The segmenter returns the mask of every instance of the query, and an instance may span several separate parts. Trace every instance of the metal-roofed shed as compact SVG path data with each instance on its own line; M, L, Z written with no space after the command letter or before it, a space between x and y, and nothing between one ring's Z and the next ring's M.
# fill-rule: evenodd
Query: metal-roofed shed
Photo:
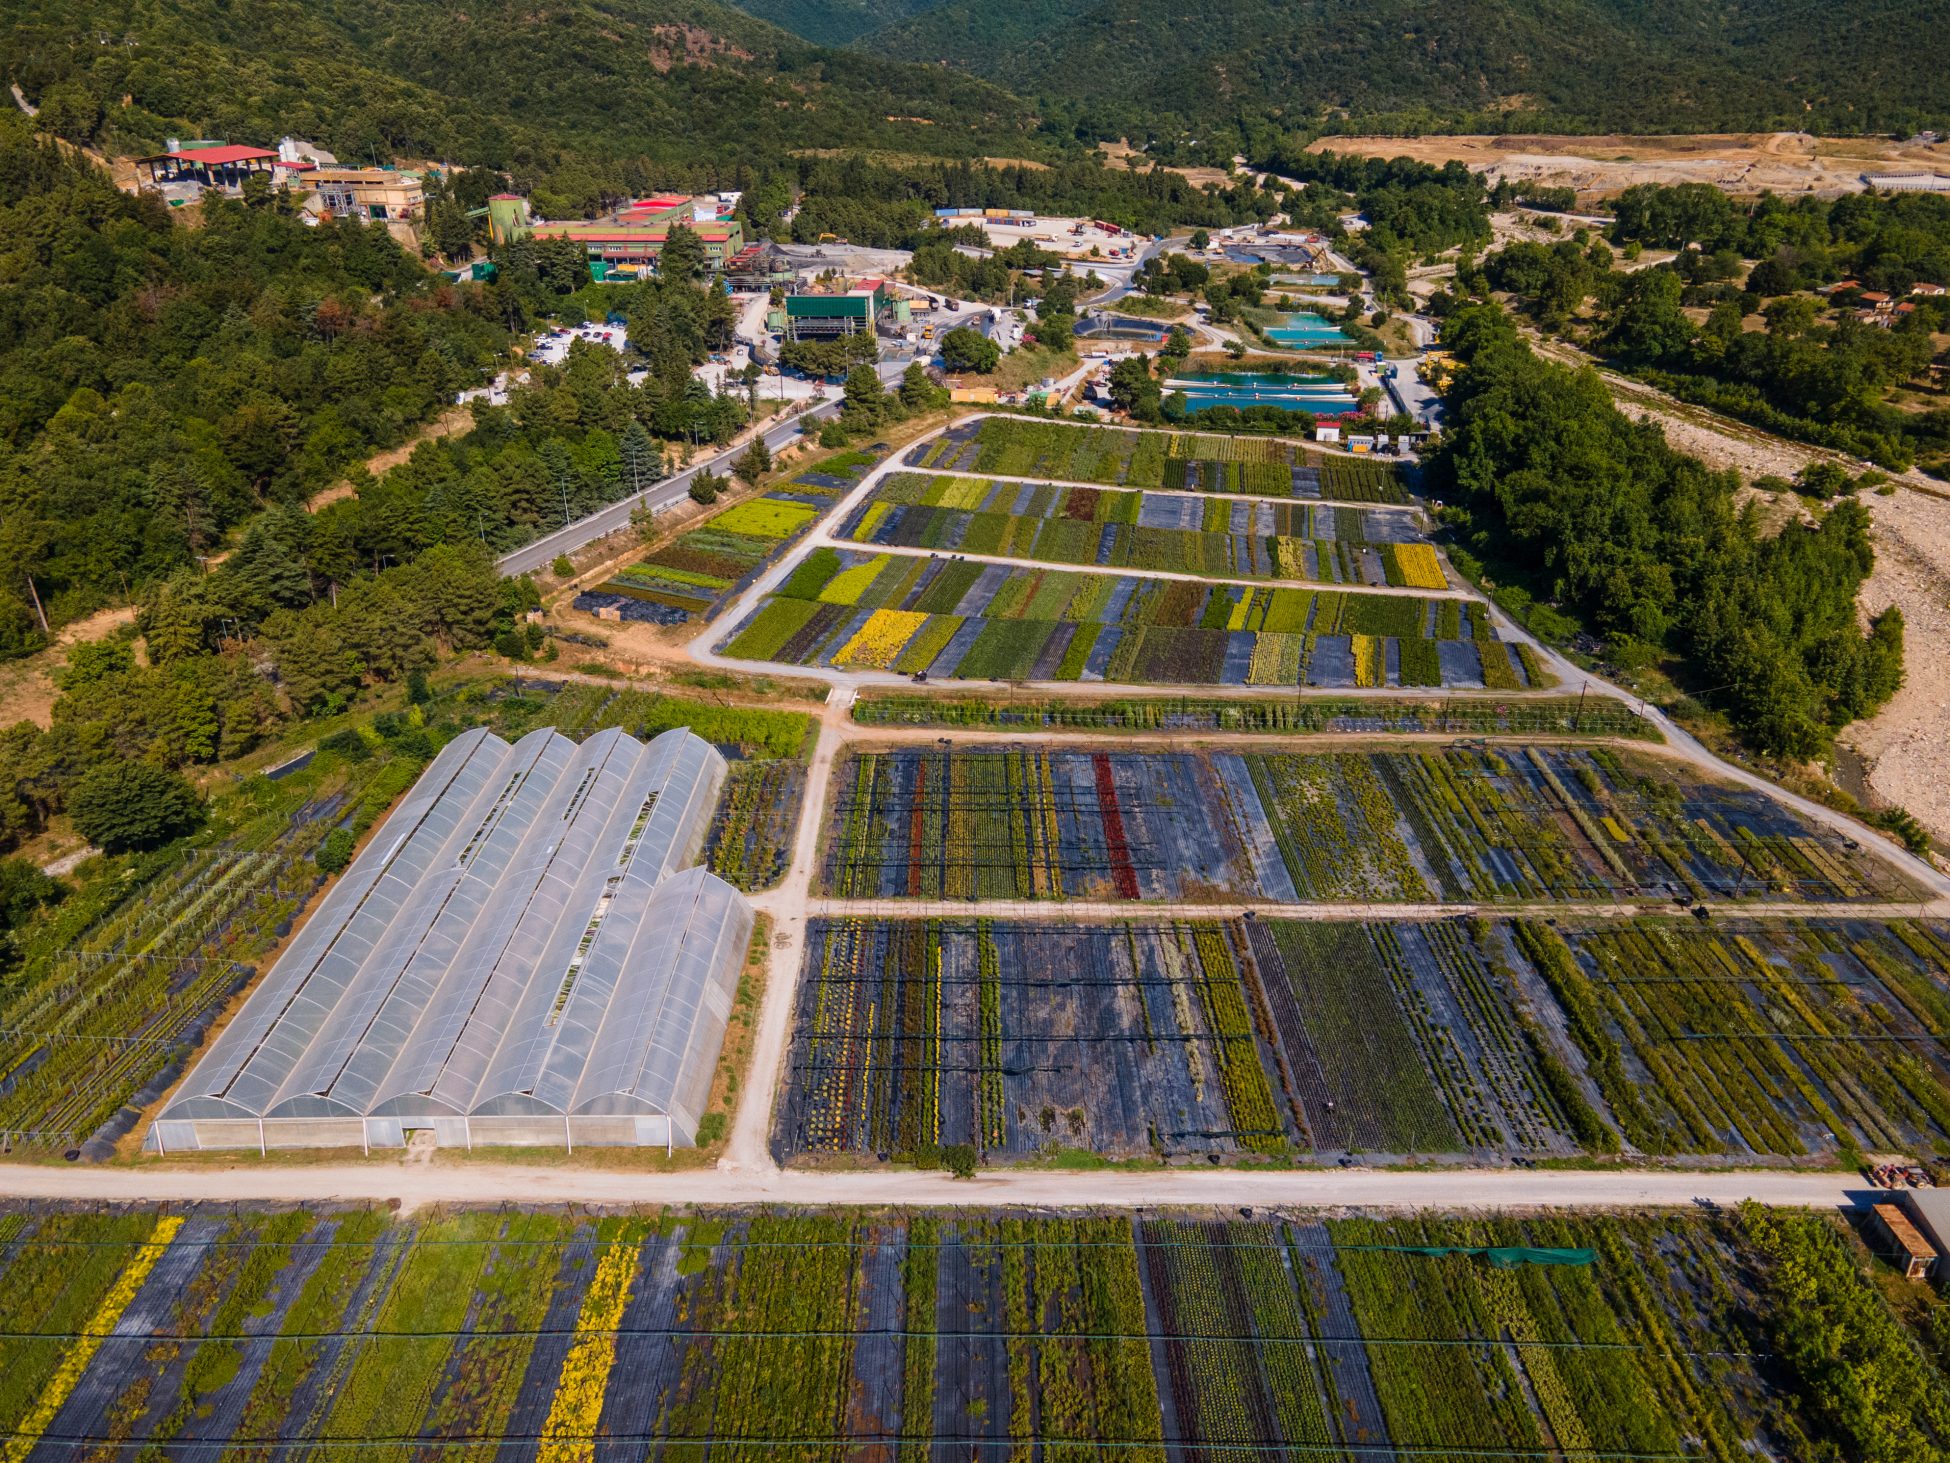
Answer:
M693 1144L754 920L744 896L695 865L726 773L723 757L687 730L668 731L646 745L614 729L579 744L545 728L512 745L477 729L447 744L161 1112L150 1141L156 1149L402 1144L413 1130L430 1130L440 1143Z

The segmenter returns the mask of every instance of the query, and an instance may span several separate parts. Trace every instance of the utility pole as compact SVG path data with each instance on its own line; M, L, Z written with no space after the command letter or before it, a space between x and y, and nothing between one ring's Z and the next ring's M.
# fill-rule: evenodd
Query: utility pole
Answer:
M1574 718L1574 731L1580 731L1582 715L1589 689L1589 681L1586 679L1581 690L1577 709Z

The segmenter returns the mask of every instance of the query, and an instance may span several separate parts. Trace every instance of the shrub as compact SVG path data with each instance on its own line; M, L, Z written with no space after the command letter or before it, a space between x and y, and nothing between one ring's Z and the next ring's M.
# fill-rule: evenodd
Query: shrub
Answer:
M566 554L558 554L552 562L551 571L554 576L560 579L566 579L572 577L574 573L574 564Z
M115 762L86 773L76 784L68 797L68 810L78 833L109 854L154 848L196 828L203 820L203 802L187 781L175 773L139 763Z
M329 832L314 856L316 865L323 874L334 875L344 870L350 864L355 848L355 838L349 829L340 826Z

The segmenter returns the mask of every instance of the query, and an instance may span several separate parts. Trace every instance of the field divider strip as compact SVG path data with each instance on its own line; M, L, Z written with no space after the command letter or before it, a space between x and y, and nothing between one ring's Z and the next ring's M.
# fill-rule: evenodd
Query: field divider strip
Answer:
M1057 477L1036 477L906 464L902 464L900 471L934 476L1038 486L1080 487L1105 492L1123 492L1201 500L1239 501L1329 507L1343 507L1369 511L1416 514L1425 512L1420 502L1391 503L1335 498L1261 494L1227 491L1207 491L1085 482Z

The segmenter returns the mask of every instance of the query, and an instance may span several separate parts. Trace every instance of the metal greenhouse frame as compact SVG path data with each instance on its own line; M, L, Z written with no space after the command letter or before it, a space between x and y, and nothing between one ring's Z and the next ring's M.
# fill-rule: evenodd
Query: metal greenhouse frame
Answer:
M754 920L748 901L720 879L694 866L727 771L721 754L686 730L667 731L646 745L615 729L578 743L544 728L511 745L481 729L451 741L360 854L163 1111L149 1139L152 1149L404 1144L413 1131L430 1130L438 1143L685 1145L694 1144Z

